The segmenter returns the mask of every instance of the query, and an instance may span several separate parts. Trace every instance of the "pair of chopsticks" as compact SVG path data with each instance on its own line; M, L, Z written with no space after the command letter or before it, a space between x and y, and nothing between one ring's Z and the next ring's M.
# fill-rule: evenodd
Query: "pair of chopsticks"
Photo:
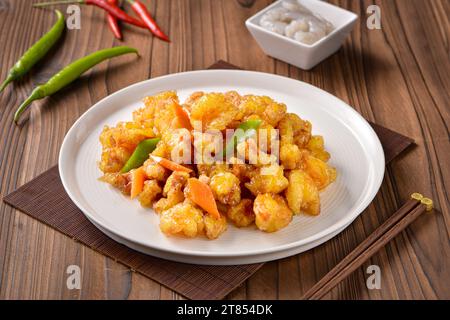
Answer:
M358 268L402 231L425 211L431 211L433 208L433 203L431 199L425 197L419 193L413 193L408 201L397 211L373 232L368 237L340 262L328 273L303 295L302 299L307 300L317 300L322 298L338 284Z

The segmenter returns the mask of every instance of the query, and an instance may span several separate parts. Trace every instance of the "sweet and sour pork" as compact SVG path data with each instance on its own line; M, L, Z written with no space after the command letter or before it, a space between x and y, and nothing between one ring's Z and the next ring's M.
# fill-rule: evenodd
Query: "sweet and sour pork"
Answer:
M126 195L138 192L138 200L143 207L152 208L160 217L160 230L168 236L196 237L202 235L214 240L227 230L228 221L238 228L251 227L266 232L275 232L287 226L299 214L319 215L320 211L320 193L336 179L336 170L328 164L331 155L325 150L325 143L322 136L312 134L312 124L295 114L287 112L286 106L266 96L242 95L234 91L219 93L195 92L181 104L175 91L168 91L144 98L144 107L133 112L131 121L118 123L115 127L105 126L99 137L102 149L99 167L104 174L101 180L110 184ZM237 128L250 121L259 125L245 140L235 142L236 153L227 159L217 148L217 142L223 141L222 150L226 144L226 130ZM156 147L140 165L140 171L121 172L141 141L156 137L160 138ZM209 153L211 162L194 163L195 155L200 151ZM179 163L179 158L187 158L191 163ZM256 162L250 161L255 152L258 156ZM273 143L278 137L278 145Z

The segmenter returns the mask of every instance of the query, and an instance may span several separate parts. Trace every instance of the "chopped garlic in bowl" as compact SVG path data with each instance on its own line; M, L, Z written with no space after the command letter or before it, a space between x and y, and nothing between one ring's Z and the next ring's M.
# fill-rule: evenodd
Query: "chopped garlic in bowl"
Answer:
M281 7L277 7L266 12L260 19L260 25L267 30L286 36L299 42L310 45L327 36L334 28L333 24L316 14L314 13L302 5L300 0L295 1L283 1Z

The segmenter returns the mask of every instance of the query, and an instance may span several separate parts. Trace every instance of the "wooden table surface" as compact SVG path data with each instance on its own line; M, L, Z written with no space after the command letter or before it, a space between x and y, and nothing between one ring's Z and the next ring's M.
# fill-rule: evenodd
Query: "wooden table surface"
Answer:
M326 297L334 299L450 299L450 214L448 196L450 189L450 147L449 143L450 99L449 18L450 0L404 0L366 1L336 0L331 1L356 13L361 17L341 50L312 70L307 72L266 56L245 28L244 21L272 1L216 0L146 0L161 27L169 33L172 44L162 42L133 27L124 26L125 44L138 48L142 58L123 57L104 63L62 92L34 104L28 121L21 127L14 125L12 120L15 109L36 84L44 82L55 72L71 61L93 51L121 44L113 38L106 26L103 11L90 7L81 7L81 30L69 30L53 51L21 81L10 86L0 95L0 195L4 196L57 163L58 152L65 134L78 117L100 99L132 83L166 74L206 68L217 60L222 59L246 69L278 74L301 80L322 88L347 102L368 119L413 138L417 144L388 166L381 190L371 205L350 227L326 244L297 256L268 263L228 297L232 299L296 299L404 202L412 192L420 192L432 198L437 209L433 214L423 216ZM182 299L179 295L151 280L131 272L124 267L0 202L0 299ZM30 0L0 0L0 17L1 79L5 78L8 70L22 53L55 22L52 11L31 8ZM366 8L373 2L381 7L382 30L369 30L366 26ZM81 290L69 290L66 285L67 265L80 265L83 284ZM381 268L381 290L366 289L366 266L376 264Z

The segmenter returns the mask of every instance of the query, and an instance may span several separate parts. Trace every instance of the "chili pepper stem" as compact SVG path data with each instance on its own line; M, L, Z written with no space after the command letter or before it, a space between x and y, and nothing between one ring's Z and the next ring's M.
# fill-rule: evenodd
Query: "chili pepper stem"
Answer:
M14 80L14 76L11 74L10 73L1 85L0 88L0 93Z
M21 104L17 110L14 115L14 121L17 125L19 119L21 115L33 101L40 99L44 96L43 95L40 87L39 86L35 88L30 96Z
M84 0L59 0L57 1L53 1L37 3L33 4L33 7L43 7L52 5L67 4L73 4L77 3L81 4L84 3Z

